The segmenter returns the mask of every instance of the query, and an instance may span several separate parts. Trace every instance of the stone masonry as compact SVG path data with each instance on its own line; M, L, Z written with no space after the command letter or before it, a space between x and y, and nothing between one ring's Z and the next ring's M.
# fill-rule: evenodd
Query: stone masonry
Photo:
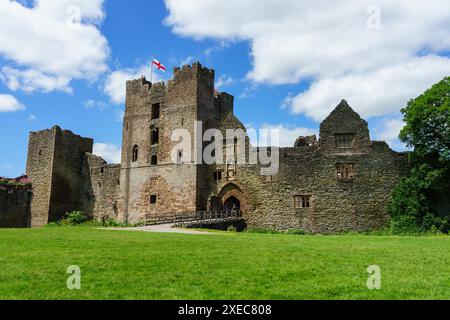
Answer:
M122 160L119 165L109 165L99 157L92 155L93 141L55 127L49 130L31 133L28 153L27 174L32 184L31 214L30 225L36 227L61 218L66 212L76 210L84 211L94 219L113 218L123 222L134 223L143 221L146 215L154 216L207 210L240 209L249 226L282 230L303 230L307 232L328 234L349 231L364 231L385 227L389 220L386 209L393 187L408 171L407 154L393 152L385 142L371 141L367 123L343 100L321 125L319 137L300 137L292 148L280 148L279 172L272 176L261 175L261 163L253 164L228 163L217 165L197 164L193 159L185 160L186 152L201 155L207 143L196 143L196 138L209 129L218 129L224 132L228 129L247 130L234 115L234 98L229 94L216 92L214 88L214 70L205 68L199 62L174 69L174 78L166 83L150 83L144 78L128 81L126 85L126 107L123 128ZM181 146L175 134L180 128L192 136L191 144ZM262 149L255 149L246 138L244 148L248 158L250 151L259 153ZM236 143L225 140L225 145Z

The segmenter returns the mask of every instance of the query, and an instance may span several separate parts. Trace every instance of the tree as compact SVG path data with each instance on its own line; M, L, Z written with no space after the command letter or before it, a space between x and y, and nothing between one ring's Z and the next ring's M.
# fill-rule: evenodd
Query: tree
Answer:
M447 233L450 229L450 86L450 77L446 77L423 94L408 103L407 107L401 110L406 124L400 134L400 139L414 150L410 153L411 174L400 182L394 191L389 209L392 219L392 227L394 231L427 231L431 229L436 229Z

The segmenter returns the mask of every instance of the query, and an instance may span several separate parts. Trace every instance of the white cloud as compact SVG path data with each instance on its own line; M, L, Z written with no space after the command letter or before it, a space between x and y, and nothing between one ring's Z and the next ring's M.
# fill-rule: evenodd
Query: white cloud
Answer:
M308 90L286 101L294 113L302 113L318 121L323 120L336 106L342 99L346 99L352 107L364 117L387 115L398 111L405 106L410 99L415 97L443 78L443 70L450 72L450 59L431 55L430 56L414 58L405 63L380 68L372 72L362 73L354 73L337 77L321 79L312 84Z
M0 94L0 112L13 112L20 111L25 109L25 106L18 101L14 96L7 94Z
M126 68L117 70L111 73L107 78L105 82L104 89L104 93L109 96L111 102L117 104L121 104L125 103L126 93L126 81L140 78L141 76L145 76L150 82L151 75L151 71L150 62L138 68ZM153 82L161 81L160 75L154 70L153 77Z
M215 84L215 88L218 90L232 85L236 82L235 81L232 77L225 75L221 75L217 80Z
M86 101L85 100L84 104L87 109L98 109L101 111L103 111L107 106L106 102L90 99Z
M32 5L26 6L16 1L0 0L0 19L2 23L0 29L0 54L11 66L2 68L3 80L11 90L22 90L29 92L38 90L46 92L57 90L71 92L70 82L74 79L79 80L94 80L100 74L107 70L106 60L109 55L109 48L106 38L102 35L97 26L104 18L103 0L35 0Z
M189 56L187 57L181 61L180 66L182 66L190 64L193 62L194 62L195 58L194 56Z
M115 145L114 144L102 143L95 143L93 149L93 154L94 154L101 157L108 162L111 163L117 164L121 162L121 149Z
M72 93L73 91L69 84L71 80L70 78L63 76L51 75L47 75L38 70L32 69L22 70L9 67L5 67L0 71L2 71L6 80L5 82L8 88L13 91L21 90L25 92L30 93L39 90L43 92L50 92L56 90L62 91L68 93Z
M375 138L378 140L387 142L391 148L400 151L406 150L406 146L399 140L399 135L405 124L401 119L397 117L391 118L385 118L378 122L375 126L374 130Z
M316 134L317 136L317 131L312 129L291 126L281 125L283 124L275 125L269 124L265 124L257 128L251 125L246 125L248 134L252 144L255 146L270 146L289 147L293 147L297 139L301 136L308 136Z
M33 114L31 114L27 117L26 121L29 122L35 122L37 120L37 116Z
M346 98L363 115L385 115L399 110L407 100L420 94L423 90L450 73L450 58L438 55L450 49L450 2L442 0L423 1L419 0L378 1L366 0L357 1L335 0L331 6L328 1L296 0L266 0L262 6L259 0L233 0L221 1L199 0L192 2L181 0L165 0L169 13L166 22L178 34L199 39L209 37L223 41L250 40L253 60L252 69L246 77L257 83L284 84L312 81L311 88L301 95L293 95L291 107L294 113L303 113L320 121L342 98ZM375 3L381 10L380 30L374 30L367 27L368 20L373 17L366 10Z
M123 123L124 119L125 113L124 111L120 109L116 109L115 112L115 122L119 123Z

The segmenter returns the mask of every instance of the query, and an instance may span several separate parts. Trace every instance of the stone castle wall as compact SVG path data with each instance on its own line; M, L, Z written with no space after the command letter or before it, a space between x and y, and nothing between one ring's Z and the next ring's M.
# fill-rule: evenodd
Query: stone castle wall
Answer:
M66 213L73 211L88 211L86 207L86 192L83 188L89 176L85 174L85 167L87 163L86 153L92 152L93 146L93 140L76 135L69 131L56 128L56 136L53 168L52 175L52 190L51 203L49 213L49 221L57 221L65 217Z
M85 187L87 207L85 210L91 218L101 221L107 219L116 219L118 214L118 202L120 187L120 165L110 165L100 157L88 153L87 156L88 165L87 167L89 179L86 181L87 185Z
M349 231L364 231L383 228L388 224L389 217L386 211L386 206L390 199L392 190L400 179L408 173L408 158L406 153L398 153L391 150L386 143L370 141L367 123L343 101L322 125L320 144L314 143L308 146L280 149L280 166L278 174L273 176L262 176L260 165L237 165L233 178L228 178L226 165L211 167L210 172L211 178L215 170L222 171L222 181L210 182L210 190L216 200L216 206L222 207L228 198L235 197L240 201L240 207L250 227L283 230L302 230L312 233L328 234ZM336 134L351 134L355 135L352 148L339 148L336 143ZM338 168L342 165L352 165L353 171L351 180L338 178ZM229 117L223 124L221 129L242 128L242 124L234 117ZM295 197L308 196L310 204L308 208L295 208ZM247 156L251 146L246 145Z
M94 140L80 136L56 126L51 129L31 133L30 138L27 165L27 175L31 182L33 195L31 201L31 227L38 227L64 218L67 213L73 211L82 211L91 218L100 219L105 216L112 218L117 218L117 200L119 191L120 173L120 165L109 165L102 159L91 154Z
M109 165L101 158L91 154L93 141L62 130L58 127L30 134L29 155L27 165L27 173L33 184L33 197L31 203L31 226L40 226L60 218L68 211L82 210L95 219L112 218L131 223L143 221L148 213L154 216L211 209L221 210L233 199L237 200L249 226L282 230L299 229L313 233L334 233L346 231L365 231L384 227L389 219L385 209L394 186L408 171L407 155L392 151L385 143L371 141L367 123L343 101L321 125L319 141L314 137L300 137L294 148L281 148L280 153L280 171L272 177L262 176L260 165L198 165L184 159L185 154L203 150L207 143L197 146L193 139L187 146L179 145L180 141L172 141L172 135L177 128L186 130L192 139L211 128L219 128L225 133L226 129L246 129L234 115L233 97L225 93L219 93L214 91L214 71L195 64L174 69L174 78L166 83L151 84L144 78L127 82L126 108L123 126L123 141L121 165ZM342 166L352 168L352 179L341 179L339 171ZM299 196L308 197L308 208L298 207ZM245 147L247 154L252 147L247 138ZM198 128L193 125L200 120L203 125ZM217 171L221 172L221 179L217 179Z
M31 185L25 184L12 184L0 183L0 228L25 228L30 226L31 222L30 210L31 200Z
M217 190L221 190L227 185L237 185L242 191L241 196L244 200L243 212L249 226L254 227L281 230L302 230L312 233L328 234L349 231L365 231L383 228L388 224L389 218L386 212L386 206L390 199L392 190L401 177L405 175L405 166L407 162L405 155L392 152L386 144L375 143L370 148L370 153L359 155L340 155L326 156L316 147L281 149L281 161L279 174L270 178L261 175L259 166L237 166L235 181L226 181L219 185ZM355 170L355 178L351 181L340 180L336 178L336 164L350 162L354 164ZM294 196L310 196L310 208L294 208Z
M215 111L215 107L225 105L229 108L231 98L224 96L223 103L215 98L214 89L214 71L207 69L197 63L190 66L174 69L174 78L166 84L161 83L151 84L144 79L136 80L127 82L126 112L124 121L123 148L121 174L121 186L119 206L119 219L134 222L143 220L146 214L161 214L196 211L201 208L204 193L198 183L198 177L206 169L192 163L181 163L186 154L194 154L195 148L194 141L187 146L177 147L181 141L172 141L172 135L176 129L186 130L193 139L195 135L196 129L194 125L195 121L202 121L204 126L199 129L200 133L207 128L217 127L221 115ZM133 150L137 146L139 155L137 160L133 162ZM159 117L154 114L154 105L159 105ZM159 138L156 144L152 137L157 131ZM178 157L180 151L180 164L174 163L173 159ZM152 164L152 156L157 156L157 164ZM156 204L151 202L152 196L157 198Z
M37 227L42 226L47 224L50 210L50 203L52 187L52 178L54 158L54 153L56 138L56 128L51 128L53 129L30 133L28 149L27 168L26 172L28 177L32 182L33 188L33 196L31 204L31 227Z

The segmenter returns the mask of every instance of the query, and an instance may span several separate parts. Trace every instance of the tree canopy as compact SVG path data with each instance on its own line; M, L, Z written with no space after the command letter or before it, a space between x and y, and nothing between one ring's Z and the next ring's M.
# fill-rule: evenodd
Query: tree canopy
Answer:
M401 110L404 117L405 126L400 134L400 139L414 150L410 153L411 174L400 182L394 191L392 200L389 206L394 231L406 232L411 231L428 231L432 229L446 232L450 231L450 77L446 77L423 94L415 99L411 100L405 108Z

